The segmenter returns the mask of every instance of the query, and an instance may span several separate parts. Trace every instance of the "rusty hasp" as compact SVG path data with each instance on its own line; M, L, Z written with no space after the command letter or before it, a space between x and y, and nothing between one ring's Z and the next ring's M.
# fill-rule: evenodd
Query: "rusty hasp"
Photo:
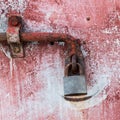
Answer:
M21 17L19 16L11 16L10 18L9 16L8 23L8 28L6 34L7 41L10 46L11 56L14 57L23 57L24 55L22 44L20 40L20 35L21 21Z
M65 42L65 45L66 43L68 50L67 48L68 54L68 58L71 58L69 57L76 54L81 54L80 47L80 41L76 39L70 35L62 33L54 33L38 32L22 32L21 26L23 26L22 23L22 18L19 16L10 16L8 19L8 28L6 33L0 33L0 42L4 42L7 41L10 46L11 54L12 57L23 57L24 55L24 53L22 45L21 41L22 42L30 42L35 41L48 43L53 42L53 43L56 42Z

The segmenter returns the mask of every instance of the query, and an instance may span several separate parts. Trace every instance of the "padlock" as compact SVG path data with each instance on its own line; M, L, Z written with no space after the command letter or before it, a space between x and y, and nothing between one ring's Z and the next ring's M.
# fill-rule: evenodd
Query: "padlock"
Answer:
M64 81L64 96L69 96L82 95L86 95L87 93L87 87L84 73L81 65L78 63L77 64L79 71L79 75L75 75L69 76L69 72L68 74L70 68L72 65L72 63L71 63L67 65L65 69L65 75L63 79Z

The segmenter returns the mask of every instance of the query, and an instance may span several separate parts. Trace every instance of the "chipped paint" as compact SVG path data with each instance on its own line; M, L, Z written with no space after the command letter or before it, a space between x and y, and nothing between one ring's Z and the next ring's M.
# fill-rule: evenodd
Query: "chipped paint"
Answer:
M65 47L66 46L57 44L53 45L53 46L36 42L24 44L26 55L26 57L22 59L18 58L13 60L10 56L9 49L6 43L0 45L0 91L0 119L3 120L72 120L120 120L120 108L119 110L120 102L120 73L120 32L119 34L120 26L120 0L102 0L98 2L97 0L75 0L72 2L68 0L18 0L4 0L0 2L0 32L5 32L7 27L7 15L15 11L19 13L24 20L24 31L56 32L69 34L81 40L82 46L82 50L85 58L86 68L86 74L88 91L88 95L95 94L92 98L86 101L80 102L75 103L64 100L63 95L63 86Z

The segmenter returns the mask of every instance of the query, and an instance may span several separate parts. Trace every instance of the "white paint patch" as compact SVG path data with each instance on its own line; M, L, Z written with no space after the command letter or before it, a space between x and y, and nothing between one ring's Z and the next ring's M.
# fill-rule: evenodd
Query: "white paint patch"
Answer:
M111 28L106 28L103 30L100 31L103 33L108 34L112 34L116 32L118 32L118 26L115 26Z
M26 114L28 117L29 115L28 120L32 120L32 116L36 115L36 119L38 119L37 117L40 115L42 115L46 117L49 115L54 113L57 107L58 109L61 102L63 104L66 106L68 104L65 104L63 97L62 98L63 92L62 80L63 72L65 70L61 70L62 68L61 57L60 59L59 53L59 49L54 55L54 60L52 62L48 62L50 61L53 54L46 55L46 52L42 57L42 61L40 62L44 64L38 64L34 69L33 67L33 71L36 71L37 69L37 73L35 77L37 81L41 82L45 84L45 88L38 90L40 91L34 92L33 90L33 95L27 98L23 98L23 102L21 103L21 107L19 111L18 110L17 115L21 115L21 114L25 113L26 109L28 112ZM26 80L24 81L31 81L29 76L26 76ZM62 118L59 120L63 120L65 118L60 116L58 117ZM55 66L55 70L54 68ZM44 111L46 112L43 112Z
M27 0L17 0L19 5L19 10L22 14L23 13L27 6Z
M85 50L83 46L81 46L81 50L84 57L88 56L89 55L87 51Z
M30 27L26 29L27 32L32 31L33 32L37 31L42 32L53 32L53 28L49 25L44 24L46 23L37 23L37 25L35 21L33 21L28 20L27 19L26 24ZM33 30L33 28L34 28L34 29Z
M115 39L114 42L114 44L118 46L119 48L120 46L120 39Z
M10 54L9 50L5 50L5 47L2 46L2 44L0 44L0 48L3 53L4 53L7 58L9 58L10 62L9 60L10 70L10 76L12 79L13 73L13 60Z

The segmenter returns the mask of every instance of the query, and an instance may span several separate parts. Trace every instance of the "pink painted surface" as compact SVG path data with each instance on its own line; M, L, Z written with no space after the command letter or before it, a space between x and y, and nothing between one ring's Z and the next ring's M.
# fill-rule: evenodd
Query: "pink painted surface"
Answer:
M57 32L69 34L79 39L83 42L82 49L85 58L86 68L86 73L88 90L88 94L93 94L97 92L92 98L86 101L74 103L67 101L63 99L63 86L65 46L63 44L59 45L57 43L53 46L46 44L40 44L36 42L32 43L28 43L24 45L26 54L26 57L22 59L11 59L9 51L7 44L0 44L0 120L120 120L120 0L73 0L75 1L67 0L2 0L0 3L0 32L5 32L7 27L7 20L6 16L12 13L12 11L16 11L20 13L24 20L25 25L24 26L25 31Z

